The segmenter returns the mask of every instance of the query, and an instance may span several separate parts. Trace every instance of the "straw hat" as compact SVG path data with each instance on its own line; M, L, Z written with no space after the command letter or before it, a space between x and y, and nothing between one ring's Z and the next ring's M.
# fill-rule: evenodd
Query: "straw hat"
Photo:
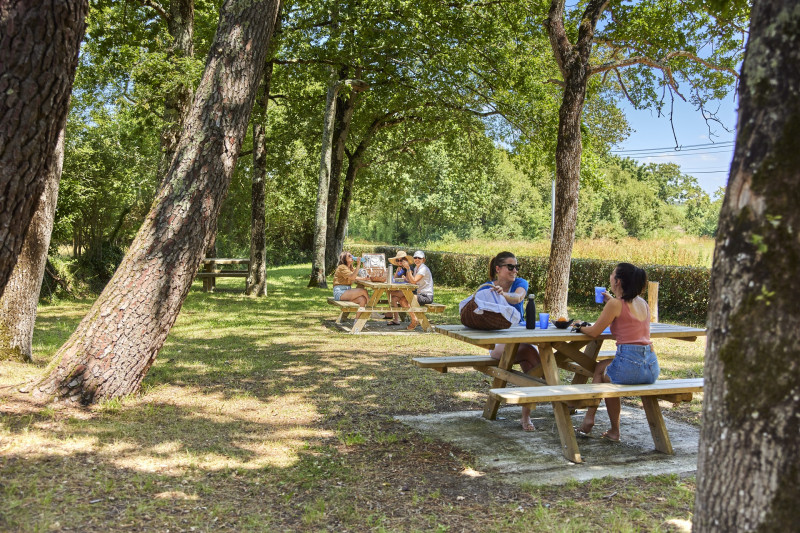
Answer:
M409 264L413 264L413 260L412 256L408 255L406 251L398 251L396 256L393 258L389 258L388 261L392 264L396 266L400 266L399 261L403 259L408 260Z

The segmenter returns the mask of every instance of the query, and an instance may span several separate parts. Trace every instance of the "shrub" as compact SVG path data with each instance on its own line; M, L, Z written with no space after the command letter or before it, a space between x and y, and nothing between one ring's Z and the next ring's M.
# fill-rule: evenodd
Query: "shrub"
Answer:
M640 266L646 270L649 281L659 282L659 320L697 323L705 323L710 285L710 272L708 268L646 264ZM490 256L430 251L426 251L426 262L434 276L435 283L445 286L475 288L488 278ZM609 275L618 262L592 259L573 259L571 263L568 302L572 304L591 304L594 300L594 286L607 286ZM521 265L519 275L529 281L530 291L537 295L537 300L541 302L545 289L549 257L516 257ZM351 245L346 248L359 256L365 253L383 253L388 257L393 257L402 248L391 246ZM406 248L410 255L416 249Z

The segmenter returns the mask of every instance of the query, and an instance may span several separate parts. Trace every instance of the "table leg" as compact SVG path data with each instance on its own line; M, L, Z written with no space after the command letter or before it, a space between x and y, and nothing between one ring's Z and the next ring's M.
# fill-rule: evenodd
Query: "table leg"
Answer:
M428 332L432 331L433 329L428 320L425 312L415 312L423 331ZM415 307L422 308L418 301L417 296L412 293L413 297L410 301L411 307Z
M562 452L565 458L573 462L578 463L582 462L571 420L569 407L564 402L553 402L553 409L556 423L562 447ZM541 360L545 380L548 385L559 385L558 369L553 351L552 345L548 344L541 344L539 347L539 355Z
M601 348L603 340L599 339L589 343L584 350L584 354L589 357L596 362L596 360ZM576 373L573 378L571 384L584 384L588 382L589 377Z
M505 345L505 349L498 365L499 369L508 370L513 366L514 358L520 343L510 343ZM491 420L495 420L500 403L497 399L489 397L487 400L483 414L484 418ZM493 380L491 388L504 388L507 382L504 379L495 377Z
M658 401L656 397L649 396L641 397L655 447L658 451L670 455L674 454Z
M367 310L363 311L360 310L356 312L356 316L353 327L349 333L354 334L360 333L363 328L368 320L371 316L371 311Z

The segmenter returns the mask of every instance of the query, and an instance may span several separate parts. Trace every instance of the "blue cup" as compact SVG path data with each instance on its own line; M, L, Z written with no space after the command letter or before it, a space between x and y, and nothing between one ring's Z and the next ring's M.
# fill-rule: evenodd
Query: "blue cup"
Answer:
M548 329L549 325L549 313L539 313L539 325L540 329Z
M595 287L595 302L600 304L604 303L603 294L603 293L607 291L605 287Z

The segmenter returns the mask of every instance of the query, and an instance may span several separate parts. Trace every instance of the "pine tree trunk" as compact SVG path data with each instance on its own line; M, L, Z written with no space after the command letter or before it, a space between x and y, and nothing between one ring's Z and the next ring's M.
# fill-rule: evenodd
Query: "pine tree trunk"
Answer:
M580 160L582 151L581 118L589 75L589 60L594 32L598 19L607 4L607 0L591 0L585 9L575 45L570 44L564 26L564 0L553 0L546 25L554 55L564 78L564 91L559 114L559 125L556 152L556 198L553 239L552 239L545 292L544 307L552 316L567 316L567 303L571 258L578 212L578 195L580 176Z
M65 125L69 100L78 60L79 46L84 34L88 4L86 0L7 0L0 6L0 192L0 292L1 296L16 263L32 218L48 178L48 169L54 168L58 137Z
M226 0L221 8L219 25L193 105L167 179L126 255L113 277L71 337L57 352L50 371L34 388L38 397L59 397L86 404L135 392L149 369L175 321L215 229L221 203L227 191L261 78L278 8L278 0Z
M336 253L336 244L337 214L339 210L339 205L341 184L341 176L345 154L345 149L355 108L355 99L352 94L345 97L339 97L337 104L332 153L331 176L329 187L327 214L326 257L326 274L331 274L336 267L338 259L338 253Z
M181 84L165 95L164 112L164 117L166 125L161 135L161 148L162 152L158 170L158 176L163 184L174 155L186 119L191 108L192 96L191 86ZM190 58L194 56L193 40L194 30L194 0L170 0L169 15L166 20L169 33L173 40L171 52L174 57L186 57Z
M37 311L37 306L43 279L54 220L64 152L64 134L63 129L57 143L53 168L48 169L48 178L16 265L0 300L0 360L17 360L27 362L32 362L32 340Z
M357 156L349 158L342 194L340 210L338 218L334 240L334 247L333 252L335 258L343 251L343 244L347 229L349 217L349 212L352 201L354 184L358 171L362 168L361 155L357 150Z
M336 67L331 67L327 94L322 136L320 169L319 173L317 197L315 216L315 227L313 249L312 270L308 287L328 288L325 273L325 261L327 226L327 206L332 156L332 143L333 127L336 111L336 95L340 86Z
M250 260L250 273L247 280L246 295L265 296L267 291L266 278L266 176L267 172L266 163L266 131L267 111L273 67L273 63L269 62L266 66L258 96L254 108L253 131L253 167L251 205Z
M800 123L800 14L795 1L769 0L753 3L749 40L742 69L736 147L720 218L711 278L702 432L699 449L698 480L694 520L694 531L797 531L796 507L800 499L800 384L800 316L797 303L800 296L800 241L797 234L800 227L800 139L797 128Z

